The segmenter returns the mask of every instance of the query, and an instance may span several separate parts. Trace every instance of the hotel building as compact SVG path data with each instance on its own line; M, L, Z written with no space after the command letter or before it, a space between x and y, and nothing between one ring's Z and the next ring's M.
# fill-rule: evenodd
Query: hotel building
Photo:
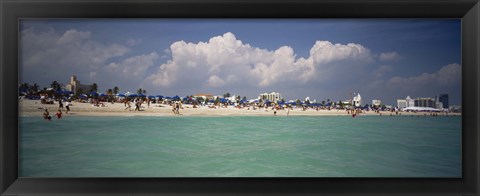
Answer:
M66 90L71 91L75 94L77 94L78 90L81 89L82 89L83 93L87 93L91 90L93 85L87 85L81 84L79 80L78 81L75 75L72 75L70 81L70 83L65 86Z
M266 93L260 94L258 99L268 100L272 102L277 102L281 100L282 98L280 93L273 92L271 93Z

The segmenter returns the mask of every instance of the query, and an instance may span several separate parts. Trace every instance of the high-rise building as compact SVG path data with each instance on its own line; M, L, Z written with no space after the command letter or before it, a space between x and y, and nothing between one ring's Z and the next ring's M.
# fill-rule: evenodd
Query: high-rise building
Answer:
M436 99L430 98L417 98L414 100L415 106L420 107L430 107L434 108L436 107L435 100Z
M440 94L439 97L439 103L440 101L443 105L443 109L444 108L448 109L449 107L449 98L448 94Z

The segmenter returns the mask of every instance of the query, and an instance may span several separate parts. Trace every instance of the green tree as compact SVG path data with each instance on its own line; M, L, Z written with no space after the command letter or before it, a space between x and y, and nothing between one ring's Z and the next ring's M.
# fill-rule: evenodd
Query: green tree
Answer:
M95 83L93 83L90 90L92 92L97 92L98 88L98 85Z
M144 89L140 88L137 90L137 94L145 94L148 92Z
M320 103L323 105L327 104L326 103L326 101L324 100Z
M119 93L119 87L115 86L113 89L113 92L115 95Z
M36 94L39 90L39 85L36 83L35 83L29 87L29 92L32 94Z
M61 86L60 83L56 82L58 81L53 81L50 85L50 87L54 89L54 91L56 91L61 90Z
M112 89L108 89L106 92L106 94L111 95L113 95L113 90Z
M19 85L19 90L28 90L30 86L28 83L23 83Z
M296 103L297 105L301 105L301 101L298 99L297 98Z
M224 94L223 97L226 98L230 97L232 95L228 92Z

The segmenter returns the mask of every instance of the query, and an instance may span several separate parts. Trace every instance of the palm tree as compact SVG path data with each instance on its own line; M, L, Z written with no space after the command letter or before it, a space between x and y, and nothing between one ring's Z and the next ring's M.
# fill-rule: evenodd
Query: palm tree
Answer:
M119 87L115 86L113 89L113 93L116 94L120 93L119 92Z
M52 88L56 91L60 90L61 89L61 85L56 81L53 81L50 86L52 87L50 88Z
M29 92L35 94L37 93L39 89L39 85L36 83L35 83L29 87Z
M224 94L223 97L226 98L230 97L232 95L228 92Z
M111 89L109 89L105 92L109 95L113 95L113 90Z
M91 92L97 92L98 88L98 85L95 83L93 83L91 87Z
M137 94L145 94L148 92L144 89L140 88L137 90Z
M27 83L22 83L21 85L20 83L19 90L25 90L29 89L29 84Z

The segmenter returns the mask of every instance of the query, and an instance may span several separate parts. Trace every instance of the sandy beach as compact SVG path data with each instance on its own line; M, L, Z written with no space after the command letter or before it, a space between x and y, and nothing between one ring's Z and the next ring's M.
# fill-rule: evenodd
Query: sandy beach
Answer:
M150 104L149 108L146 104L142 104L141 111L134 111L135 107L133 104L130 110L125 110L125 107L123 103L104 103L105 107L97 107L89 103L72 102L70 108L71 110L67 115L65 107L62 111L64 116L147 116L273 116L274 112L271 107L266 110L265 109L241 108L241 109L230 106L226 108L224 107L209 108L208 106L200 106L194 109L192 105L185 104L181 110L180 108L180 115L173 114L171 105L159 104ZM41 117L43 113L43 108L47 108L52 116L58 111L58 101L53 104L41 104L39 100L23 100L19 100L19 115L25 117L32 117L37 116ZM300 108L293 108L293 110L277 110L277 116L291 116L348 116L349 114L344 110L321 110L309 109L304 111ZM387 112L376 113L371 111L368 111L360 115L379 115L386 116L395 115L395 113ZM428 113L418 112L419 113L405 112L400 112L399 115L429 115ZM448 114L451 115L461 115L459 114Z

